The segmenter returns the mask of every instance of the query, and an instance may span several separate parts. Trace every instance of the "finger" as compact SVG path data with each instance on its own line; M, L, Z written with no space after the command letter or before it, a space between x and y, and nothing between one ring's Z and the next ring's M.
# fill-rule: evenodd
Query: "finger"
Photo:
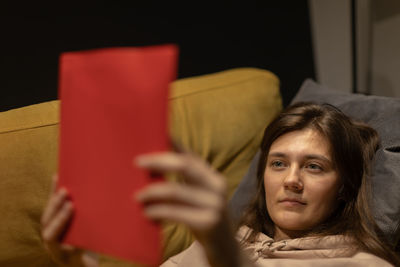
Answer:
M84 264L84 266L91 267L95 267L99 266L98 264L99 260L99 256L95 253L89 251L85 251L82 255L82 261Z
M76 250L76 247L73 246L68 244L61 244L61 249L64 251L68 252L72 252Z
M188 181L202 186L214 191L221 193L225 192L226 186L224 179L207 164L202 160L193 155L187 153L181 154L170 152L156 154L142 155L136 159L136 164L140 166L154 171L163 172L178 172L185 176Z
M43 230L42 233L42 239L48 242L53 242L58 241L65 229L68 223L72 216L73 208L71 201L67 201L57 213Z
M64 188L62 188L52 195L42 215L41 222L42 226L46 226L49 222L54 216L64 203L68 194L67 190Z
M138 156L135 160L136 165L140 167L147 168L152 170L165 172L172 171L180 171L183 167L183 162L180 154L171 152L166 152L162 153L158 153L142 155Z
M217 225L221 218L221 213L215 211L211 209L202 209L184 206L179 206L167 204L157 204L146 207L145 212L146 216L154 220L169 220L173 221L177 223L182 223L186 225L190 228L195 231L205 231L210 229Z
M185 177L192 177L191 181L198 184L201 184L207 188L219 194L226 194L227 186L224 177L213 169L209 164L198 157L192 154L184 154L184 167L182 173Z
M225 197L201 188L195 188L191 186L175 183L170 183L166 182L164 183L158 183L151 185L147 187L143 190L139 192L136 196L138 200L145 203L154 202L171 202L200 207L205 208L213 208L217 210L221 210L225 203Z

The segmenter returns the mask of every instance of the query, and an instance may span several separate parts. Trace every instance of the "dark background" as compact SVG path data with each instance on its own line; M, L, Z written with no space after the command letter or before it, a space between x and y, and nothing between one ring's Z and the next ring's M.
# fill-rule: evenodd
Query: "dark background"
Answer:
M271 70L281 79L281 91L285 106L289 103L305 78L314 78L314 71L307 0L253 1L248 0L236 5L232 3L228 6L196 1L189 7L159 6L158 2L151 2L146 6L126 6L115 4L80 7L79 14L74 7L48 7L39 11L35 5L24 9L33 11L16 15L2 16L0 23L0 46L1 50L0 65L0 111L51 100L57 99L58 59L61 52L120 46L140 46L170 43L176 43L180 48L178 78L211 73L237 67L255 67Z

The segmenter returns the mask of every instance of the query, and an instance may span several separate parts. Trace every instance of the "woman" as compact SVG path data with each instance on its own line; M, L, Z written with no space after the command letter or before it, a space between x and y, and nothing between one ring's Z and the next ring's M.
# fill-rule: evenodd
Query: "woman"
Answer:
M226 210L226 186L222 177L194 155L186 153L164 153L142 156L135 162L140 166L158 172L178 172L186 177L188 184L161 183L148 186L137 195L136 199L146 204L145 212L149 218L156 220L169 220L185 223L192 231L198 240L190 248L167 261L161 266L340 266L381 266L400 265L399 260L382 239L381 234L370 213L368 200L369 194L369 177L371 161L378 146L378 135L372 128L352 120L332 106L300 103L288 108L267 127L261 146L262 153L258 168L258 185L254 200L249 206L238 228L237 243ZM54 194L43 215L43 238L54 255L74 255L60 248L57 241L73 212L71 204L66 201L66 191ZM96 266L96 261L85 253L75 258L88 266ZM66 262L72 257L65 257L62 261Z

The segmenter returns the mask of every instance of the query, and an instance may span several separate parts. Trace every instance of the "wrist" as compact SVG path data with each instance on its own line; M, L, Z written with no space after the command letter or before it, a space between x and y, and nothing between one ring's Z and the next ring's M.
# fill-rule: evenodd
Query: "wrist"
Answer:
M211 266L216 267L236 267L241 266L240 261L239 245L237 242L234 235L233 227L230 222L227 215L223 215L223 216L216 226L206 235L198 238L198 240L204 248L206 255Z

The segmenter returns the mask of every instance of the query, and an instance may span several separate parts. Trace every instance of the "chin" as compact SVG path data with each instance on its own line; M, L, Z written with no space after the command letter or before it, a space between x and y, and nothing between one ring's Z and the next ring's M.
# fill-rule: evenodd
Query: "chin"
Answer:
M303 231L307 228L300 224L293 222L295 223L290 223L286 222L282 223L279 222L275 224L280 227L279 228L291 231Z
M305 231L306 229L310 229L310 223L304 222L300 215L298 214L286 214L283 216L277 216L276 218L272 218L272 220L279 228L291 231Z

